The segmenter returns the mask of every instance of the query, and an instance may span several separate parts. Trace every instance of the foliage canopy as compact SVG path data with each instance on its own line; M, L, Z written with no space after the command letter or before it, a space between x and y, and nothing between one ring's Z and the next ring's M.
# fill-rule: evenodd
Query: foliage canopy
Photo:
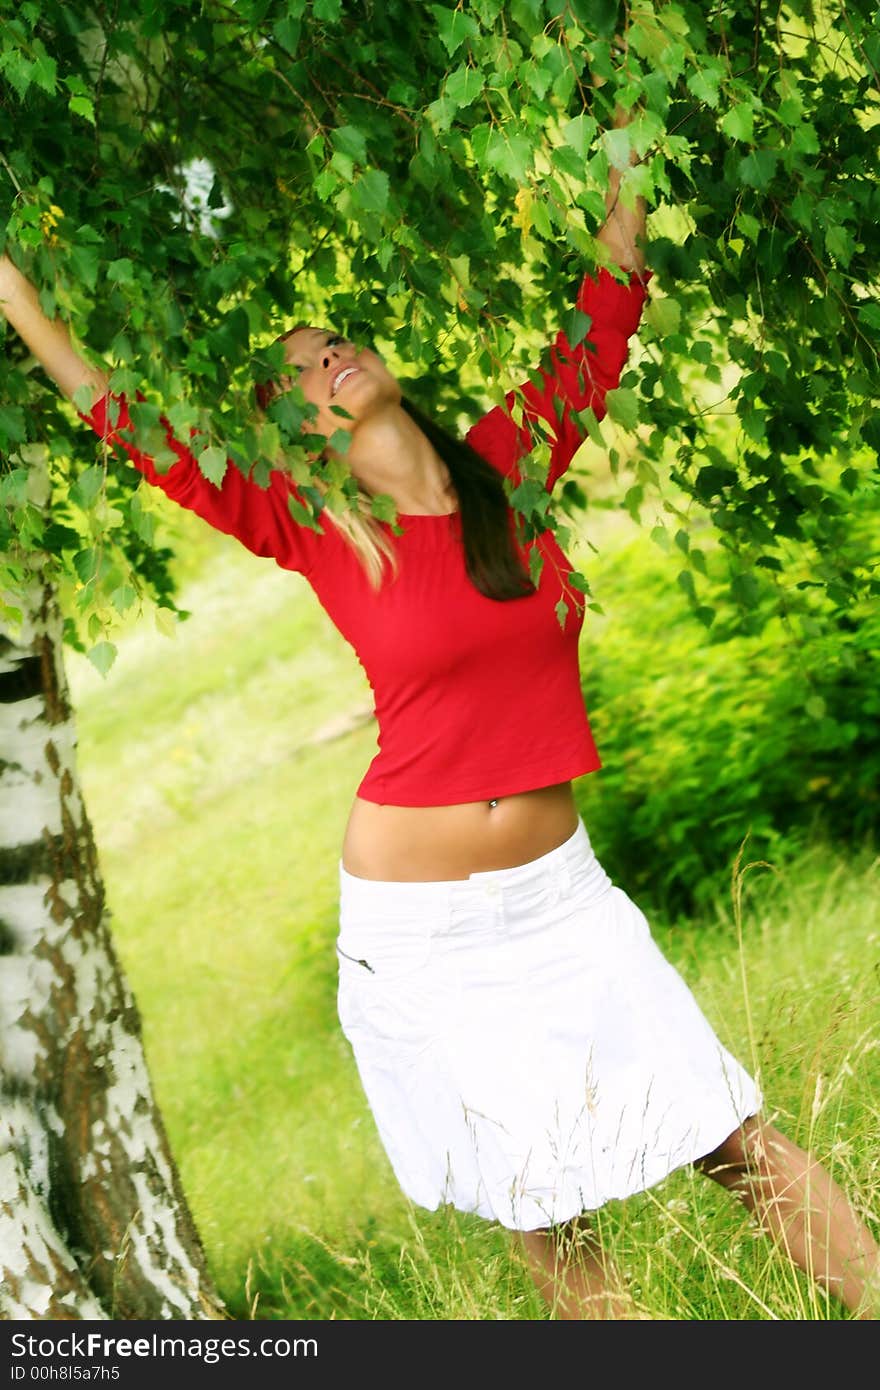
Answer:
M760 622L762 587L785 583L785 546L807 542L816 559L812 575L838 610L877 590L871 555L842 554L851 497L876 491L880 205L877 170L880 14L863 0L839 6L796 0L767 12L752 0L726 0L708 7L686 0L476 0L469 5L362 0L124 0L80 9L58 0L0 0L0 233L10 254L38 283L46 311L59 313L114 369L113 386L146 393L137 427L156 448L159 401L178 431L199 427L202 469L219 481L229 456L241 468L259 459L262 476L303 419L292 395L262 425L253 422L253 385L275 367L274 335L293 320L323 321L378 343L421 403L455 419L499 399L562 320L576 338L586 330L565 309L586 263L597 261L609 166L625 169L622 196L648 199L653 293L639 353L609 403L613 468L627 434L638 434L622 501L634 513L671 468L677 488L671 518L692 498L728 551L734 598ZM13 586L16 546L37 547L76 588L69 636L96 645L95 661L108 660L107 621L149 591L174 607L162 553L154 548L152 518L127 468L110 468L7 333L0 424ZM704 560L686 516L677 535L684 566L678 579L707 623L713 616L699 595ZM57 499L48 522L36 509L27 464L49 443ZM527 516L545 508L538 448L531 480L515 499ZM562 492L570 511L587 500L574 478ZM633 113L625 130L610 126L615 102ZM344 505L348 481L341 469L329 505Z

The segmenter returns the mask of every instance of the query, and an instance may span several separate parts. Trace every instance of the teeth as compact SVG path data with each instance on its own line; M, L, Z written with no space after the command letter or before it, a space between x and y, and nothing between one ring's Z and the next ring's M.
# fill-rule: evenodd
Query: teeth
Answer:
M341 372L334 380L332 390L332 394L335 395L343 382L358 369L354 367L350 367Z

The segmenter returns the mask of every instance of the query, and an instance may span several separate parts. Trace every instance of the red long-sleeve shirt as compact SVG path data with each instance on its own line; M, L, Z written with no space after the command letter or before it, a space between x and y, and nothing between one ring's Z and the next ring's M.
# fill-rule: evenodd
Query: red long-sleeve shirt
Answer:
M354 551L331 521L322 521L318 532L294 522L288 503L296 488L287 474L276 469L263 489L230 463L219 488L205 478L188 446L170 437L178 461L163 473L120 432L131 426L124 400L115 427L108 426L106 397L88 420L99 435L121 445L138 469L167 495L258 554L305 575L334 624L356 651L374 693L379 748L357 791L360 797L379 803L412 806L486 800L570 780L600 767L581 692L578 647L584 608L566 581L573 568L549 531L536 541L545 558L537 592L516 600L496 601L483 596L467 578L458 514L436 516L400 515L401 535L396 538L399 572L375 591ZM550 430L552 441L548 488L565 472L584 436L575 413L589 407L602 418L606 391L617 386L644 305L647 274L624 285L604 270L582 282L576 304L592 320L585 341L573 349L559 332L538 385L531 381L520 389L526 424L514 422L515 393L476 422L466 436L470 445L503 474L519 481L517 464L532 443L527 421L541 419ZM554 610L564 594L570 608L562 627Z

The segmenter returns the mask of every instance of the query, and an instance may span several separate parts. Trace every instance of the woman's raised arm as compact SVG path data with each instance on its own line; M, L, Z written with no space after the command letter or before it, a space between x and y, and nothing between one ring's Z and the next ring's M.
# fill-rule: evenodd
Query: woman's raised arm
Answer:
M133 440L128 405L123 397L109 397L109 375L90 364L77 352L65 323L47 318L40 306L36 289L5 255L0 255L0 308L36 358L66 396L74 400L82 417L108 444L118 444L144 476L182 506L198 514L216 529L234 536L257 555L274 558L281 567L307 572L314 558L316 534L293 522L289 505L296 492L291 477L274 469L268 487L260 487L230 462L219 486L204 476L191 449L175 438L166 420L167 444L178 460L162 473ZM78 393L85 386L91 394L88 402Z
M90 388L94 403L108 392L108 375L87 362L74 347L68 328L60 319L51 320L43 313L35 287L4 253L0 257L0 309L44 369L65 395L72 399L82 386Z
M605 221L596 238L607 247L614 261L625 270L635 273L641 277L645 269L644 243L646 234L646 203L643 197L637 195L632 206L625 206L619 198L623 171L612 165L609 171ZM631 113L617 103L612 120L613 128L621 129L630 123ZM614 39L613 50L625 60L627 49L626 29ZM607 79L593 72L591 76L592 84L597 90L606 84ZM631 166L638 162L638 156L631 150L629 160Z
M597 239L607 247L616 263L624 269L641 274L645 268L644 244L646 232L646 203L643 197L637 196L632 207L622 204L620 197L620 187L623 174L619 168L612 167L609 172L609 185L606 200L606 215L604 223L597 235ZM629 124L630 115L619 106L615 112L613 124L615 128L622 128ZM630 164L637 163L637 155L630 153Z

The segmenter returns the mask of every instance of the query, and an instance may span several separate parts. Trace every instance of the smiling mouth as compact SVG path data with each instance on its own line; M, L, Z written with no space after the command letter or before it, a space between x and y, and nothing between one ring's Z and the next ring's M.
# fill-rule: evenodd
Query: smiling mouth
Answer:
M332 382L331 389L331 397L335 396L343 383L352 375L357 373L359 369L356 367L350 366L337 373Z

